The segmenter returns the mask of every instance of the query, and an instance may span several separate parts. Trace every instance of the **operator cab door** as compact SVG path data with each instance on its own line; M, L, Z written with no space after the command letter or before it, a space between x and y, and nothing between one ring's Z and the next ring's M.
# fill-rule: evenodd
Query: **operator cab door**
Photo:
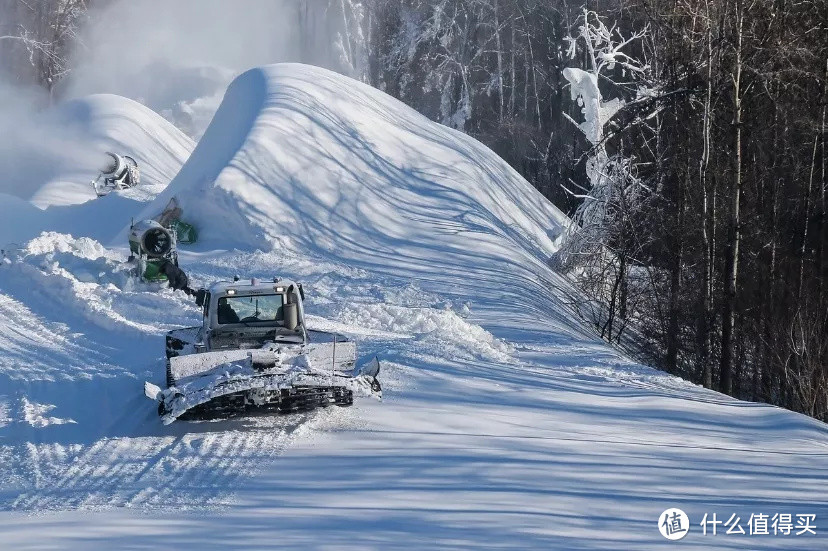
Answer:
M292 283L285 291L285 304L294 304L297 311L297 326L303 326L304 322L304 311L303 306L304 292L301 284L294 285Z
M204 351L209 348L209 343L210 315L211 293L205 290L198 290L196 297L196 304L202 307L202 325L199 331L197 340L201 345Z

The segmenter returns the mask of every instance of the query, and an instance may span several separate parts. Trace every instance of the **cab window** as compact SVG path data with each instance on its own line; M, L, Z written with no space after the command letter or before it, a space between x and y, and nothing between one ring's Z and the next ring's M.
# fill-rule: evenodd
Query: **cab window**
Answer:
M217 319L219 324L270 322L283 321L284 294L273 294L271 295L236 296L229 296L220 298L217 303Z

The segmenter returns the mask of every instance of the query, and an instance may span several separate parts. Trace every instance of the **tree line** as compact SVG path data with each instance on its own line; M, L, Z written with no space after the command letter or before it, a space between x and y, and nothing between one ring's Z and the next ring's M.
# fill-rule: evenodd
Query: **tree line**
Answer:
M695 382L741 398L777 404L828 421L828 221L826 217L826 107L828 91L828 6L824 0L614 0L574 3L563 0L376 0L357 3L368 47L367 80L442 123L464 130L490 146L563 210L575 215L579 224L556 267L569 273L585 293L572 304L606 340L621 344L650 363ZM575 125L584 119L586 97L572 97L566 69L595 70L587 41L573 41L587 21L584 14L591 14L598 51L609 43L625 54L595 73L603 107L612 111L597 142ZM640 72L620 61L637 61Z

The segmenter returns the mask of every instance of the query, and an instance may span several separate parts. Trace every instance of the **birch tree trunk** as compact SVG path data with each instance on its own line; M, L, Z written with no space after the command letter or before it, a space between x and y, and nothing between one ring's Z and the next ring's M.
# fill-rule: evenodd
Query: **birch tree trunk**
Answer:
M675 256L671 270L671 278L668 315L667 347L666 364L669 372L676 373L678 366L679 328L679 299L681 292L681 286L683 267L685 203L685 194L687 186L685 180L689 175L690 160L688 155L687 163L688 169L686 176L679 185L679 193L677 209L677 235Z
M515 54L515 22L513 17L510 21L510 30L511 34L510 45L510 83L511 85L509 103L509 115L510 119L514 119L515 109L516 81Z
M734 178L731 201L730 226L725 269L726 291L723 303L720 372L720 389L723 393L732 394L733 390L732 376L733 372L733 337L736 295L738 288L739 251L741 236L741 221L740 215L742 187L742 151L741 136L742 114L742 93L741 89L743 29L744 17L741 1L736 1L736 39L734 69L731 75L733 83L734 118L733 122L735 135L733 148Z
M805 210L803 222L802 239L800 250L799 279L797 289L797 303L802 300L804 281L804 276L807 253L808 231L809 222L811 211L811 198L818 148L819 136L815 135L813 144L810 169L807 189L805 195Z
M821 140L821 169L820 192L820 228L819 240L817 277L819 282L818 296L821 304L825 304L825 280L828 276L825 272L825 254L826 242L828 239L828 214L826 201L826 197L828 182L826 182L826 150L825 146L826 134L826 108L828 105L828 59L827 57L825 67L822 98L822 109L820 130Z
M733 394L733 331L736 303L736 292L738 288L739 266L739 248L741 237L742 164L742 32L744 24L744 15L741 1L736 1L736 46L734 66L731 75L733 82L733 125L734 129L733 152L733 186L731 199L729 239L725 261L725 274L727 287L722 310L722 357L719 363L720 381L720 390L726 394Z
M505 99L503 79L503 54L500 27L500 22L498 8L498 0L493 0L493 8L495 35L496 42L497 72L498 97L499 107L498 116L499 114L499 122L503 123Z
M702 313L700 321L700 355L703 368L703 385L707 388L712 388L712 364L710 360L710 324L712 317L712 286L713 276L711 224L714 213L710 208L710 202L708 184L708 175L710 152L711 119L713 60L712 29L708 0L706 4L706 35L707 81L702 125L703 147L699 170L700 185L702 194L703 279L702 300Z
M542 127L542 124L540 106L540 101L538 91L536 71L533 48L531 38L526 42L528 42L530 57L530 62L532 77L535 100L535 113L537 121L537 127L539 131Z

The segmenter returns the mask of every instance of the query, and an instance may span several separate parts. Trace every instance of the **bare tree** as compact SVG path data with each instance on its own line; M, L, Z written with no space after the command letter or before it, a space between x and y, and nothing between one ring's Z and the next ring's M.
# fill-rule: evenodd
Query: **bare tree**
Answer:
M73 48L77 45L79 27L87 11L87 0L17 0L16 9L12 10L10 5L8 12L15 14L17 20L10 31L0 36L0 46L3 42L16 44L25 52L27 61L36 82L52 93L56 84L70 72L69 57Z

